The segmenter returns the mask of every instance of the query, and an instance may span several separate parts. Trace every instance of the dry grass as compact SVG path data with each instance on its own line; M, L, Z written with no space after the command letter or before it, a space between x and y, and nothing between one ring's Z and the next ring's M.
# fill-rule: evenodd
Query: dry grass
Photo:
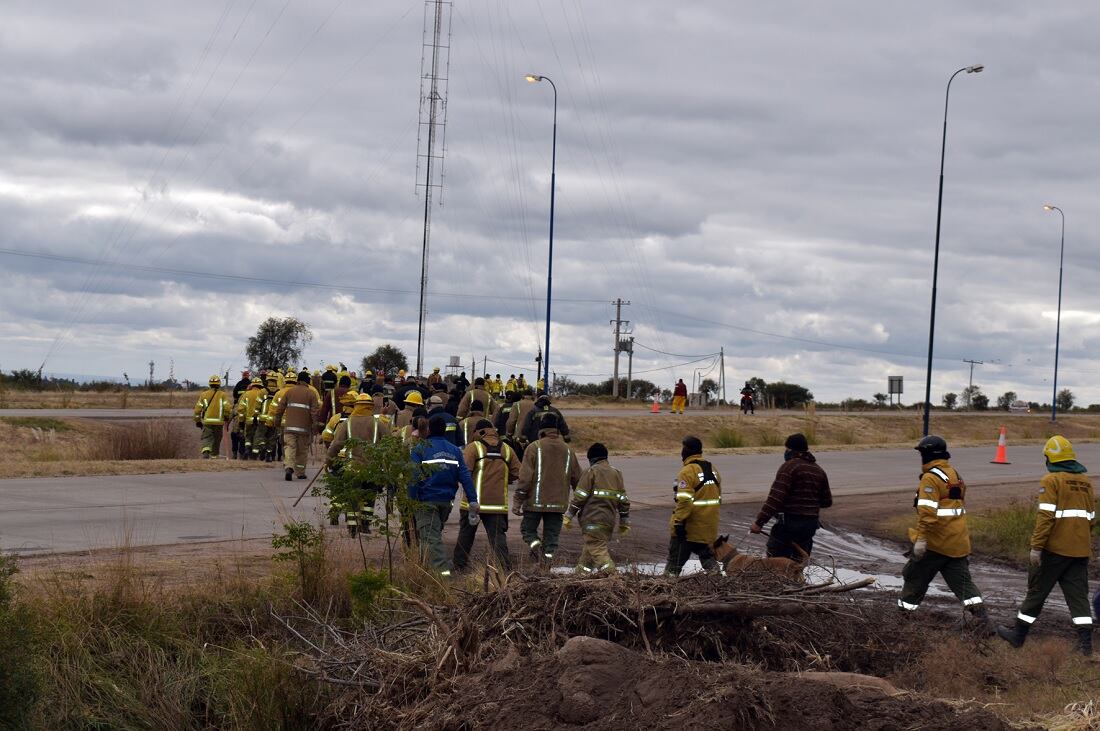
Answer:
M660 454L679 452L681 438L687 434L698 435L707 445L718 445L724 434L735 432L741 437L741 449L754 451L769 450L781 446L789 434L803 432L817 449L898 447L912 445L921 437L922 427L919 415L906 412L857 415L819 413L811 417L796 411L743 416L737 413L711 411L677 416L664 412L658 415L643 414L615 417L573 415L568 417L574 448L584 449L593 442L602 441L613 453ZM954 446L995 445L1001 424L1007 426L1010 455L1024 443L1037 444L1049 437L1050 429L1046 416L992 413L987 415L935 414L932 421L933 431L943 436ZM1061 418L1057 430L1072 440L1089 441L1100 427L1100 415L1074 415Z
M198 392L152 392L140 389L132 389L107 392L73 391L60 390L54 391L32 391L12 389L6 389L3 393L0 408L21 409L85 409L89 408L134 409L192 408L198 396Z
M261 463L223 460L198 460L198 431L185 420L163 420L122 424L80 419L45 419L34 417L0 417L0 439L6 445L0 460L0 472L6 477L51 477L85 475L150 474L189 471L203 472L259 468Z

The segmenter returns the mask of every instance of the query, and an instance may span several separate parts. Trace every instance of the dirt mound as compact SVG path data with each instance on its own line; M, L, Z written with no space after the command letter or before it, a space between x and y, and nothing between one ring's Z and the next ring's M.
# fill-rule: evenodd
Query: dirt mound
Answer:
M613 643L589 637L573 637L556 653L526 659L513 652L481 673L459 679L419 702L416 711L402 720L401 727L453 731L484 728L547 730L565 728L592 729L622 728L687 730L780 728L817 729L868 729L962 728L993 731L1010 728L990 712L978 709L960 710L933 699L905 694L891 696L878 689L860 686L856 681L846 687L790 675L760 672L745 667L709 664L666 657L651 658Z

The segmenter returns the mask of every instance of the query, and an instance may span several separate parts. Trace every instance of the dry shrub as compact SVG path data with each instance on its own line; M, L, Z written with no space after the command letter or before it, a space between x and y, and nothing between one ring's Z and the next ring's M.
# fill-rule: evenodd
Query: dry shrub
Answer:
M194 453L193 429L187 430L181 420L147 420L140 423L105 429L87 449L86 458L92 460L150 460L186 458Z
M734 428L722 427L715 431L712 438L713 445L718 448L739 448L744 446L744 438L740 431Z

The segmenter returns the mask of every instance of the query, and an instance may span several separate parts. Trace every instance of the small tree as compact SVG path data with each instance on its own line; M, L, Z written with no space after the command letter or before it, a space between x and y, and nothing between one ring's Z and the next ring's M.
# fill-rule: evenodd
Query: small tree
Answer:
M245 355L252 369L273 368L284 370L288 367L299 363L305 346L312 340L312 334L307 324L295 318L291 317L281 319L272 317L259 324L256 335L248 339L245 351Z
M787 409L796 407L813 400L813 394L807 389L797 384L791 384L781 381L767 384L766 394L775 408L783 408Z
M877 407L883 407L887 405L888 398L887 394L880 393L873 394L873 398Z
M975 408L974 403L975 397L981 395L981 391L980 386L974 385L963 389L961 399L962 407L966 409ZM986 398L986 402L988 405L988 398Z
M396 376L399 370L408 370L408 360L404 352L395 346L387 343L380 346L370 355L363 358L362 363L364 372L369 370L376 374L381 373L388 377Z
M948 410L952 410L956 408L958 399L958 395L952 392L944 394L942 399L944 407Z
M981 393L977 393L972 396L971 403L974 410L983 411L988 410L989 404L989 397Z
M1064 412L1068 412L1072 409L1075 402L1075 397L1070 389L1066 388L1058 392L1056 403L1059 410Z
M1013 403L1017 400L1018 397L1016 392L1012 391L1008 391L997 398L997 407L999 410L1008 411Z

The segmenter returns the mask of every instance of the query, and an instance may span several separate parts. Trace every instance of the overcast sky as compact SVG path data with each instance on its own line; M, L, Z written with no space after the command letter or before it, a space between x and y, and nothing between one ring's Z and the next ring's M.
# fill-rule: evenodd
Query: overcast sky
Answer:
M451 354L526 366L529 378L544 329L553 90L522 80L529 70L552 77L559 90L552 370L585 381L606 377L612 365L611 301L622 296L639 344L634 362L636 372L684 363L724 348L730 386L752 376L800 382L825 401L885 391L888 374L906 377L906 402L923 399L943 100L947 78L959 67L984 62L985 73L956 77L948 127L933 399L966 386L969 358L986 361L974 378L992 398L1010 388L1030 400L1049 401L1053 371L1060 220L1041 206L1053 202L1067 212L1060 379L1083 403L1100 402L1099 367L1092 362L1100 331L1095 195L1100 183L1100 51L1094 43L1100 8L1086 3L669 2L662 0L454 0L443 205L433 210L426 365L440 367ZM423 1L274 0L36 2L7 2L0 37L0 369L44 366L52 373L144 377L150 359L163 378L172 359L179 379L242 368L244 342L266 316L297 316L314 329L306 365L358 361L383 341L415 355L423 199L416 189ZM665 385L712 366L707 360L642 375Z

